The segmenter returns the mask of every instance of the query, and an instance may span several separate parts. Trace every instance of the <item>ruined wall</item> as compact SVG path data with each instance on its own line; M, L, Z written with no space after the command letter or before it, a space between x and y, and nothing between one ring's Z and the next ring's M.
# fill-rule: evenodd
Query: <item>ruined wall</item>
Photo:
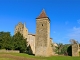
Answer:
M26 38L26 42L27 42L28 34L28 30L25 25L26 24L22 24L20 21L16 27L15 26L15 31L14 35L15 34L18 32L19 32L24 36L22 37Z
M72 44L72 56L79 56L79 44Z
M54 55L55 54L53 50L52 41L51 37L50 40L49 51L50 56Z
M30 48L30 53L35 54L35 35L31 34L28 34L28 38L27 39L28 45Z
M19 53L19 51L17 50L8 50L2 49L1 51L0 49L0 53Z
M14 34L16 34L18 32L20 32L22 35L23 33L24 26L20 21L16 27L15 25L15 33Z
M25 25L24 23L23 35L24 38L28 38L28 30Z

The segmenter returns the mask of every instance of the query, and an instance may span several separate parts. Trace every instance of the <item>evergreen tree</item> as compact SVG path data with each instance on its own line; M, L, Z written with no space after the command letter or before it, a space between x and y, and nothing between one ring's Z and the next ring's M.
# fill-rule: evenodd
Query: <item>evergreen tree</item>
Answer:
M12 39L14 43L14 50L19 50L21 53L26 52L27 46L26 38L25 40L22 34L19 33L21 32L19 32L15 34Z
M2 49L6 49L11 50L12 48L12 46L11 43L12 45L11 38L10 32L0 32L0 48Z

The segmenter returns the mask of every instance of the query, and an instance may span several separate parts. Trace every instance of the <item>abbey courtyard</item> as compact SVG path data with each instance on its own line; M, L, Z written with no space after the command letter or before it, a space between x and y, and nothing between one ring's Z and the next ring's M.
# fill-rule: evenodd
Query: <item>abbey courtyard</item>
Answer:
M14 33L15 35L18 31L19 32L24 36L22 37L26 38L27 43L28 41L28 47L29 45L31 49L30 49L29 53L34 54L36 56L41 56L45 57L50 56L55 56L56 54L54 50L57 49L55 47L59 46L54 42L53 44L52 40L53 40L50 36L50 20L48 16L46 14L45 10L43 9L39 16L36 18L36 33L35 34L31 34L27 31L29 31L26 26L24 22L24 24L20 22L15 26L15 33ZM75 40L72 44L72 56L79 56L80 49L79 45L80 46ZM54 45L54 48L51 46Z

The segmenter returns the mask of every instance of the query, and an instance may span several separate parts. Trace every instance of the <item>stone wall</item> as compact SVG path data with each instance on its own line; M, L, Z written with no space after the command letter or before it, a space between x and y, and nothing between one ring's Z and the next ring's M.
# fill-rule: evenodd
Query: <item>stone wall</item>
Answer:
M0 50L0 53L19 53L19 51L17 50Z
M35 35L31 34L28 34L28 38L27 39L28 45L30 48L31 53L34 54L35 54Z
M79 56L79 44L72 44L72 56Z
M28 30L25 25L25 22L23 25L20 21L17 26L15 28L15 35L18 31L19 32L24 35L22 36L25 38L29 37L28 36Z
M52 39L50 37L50 41L49 50L50 57L51 56L55 54L53 50L52 43Z
M15 33L14 34L16 34L17 32L21 32L19 33L23 34L24 25L20 22L19 21L18 25L15 26Z

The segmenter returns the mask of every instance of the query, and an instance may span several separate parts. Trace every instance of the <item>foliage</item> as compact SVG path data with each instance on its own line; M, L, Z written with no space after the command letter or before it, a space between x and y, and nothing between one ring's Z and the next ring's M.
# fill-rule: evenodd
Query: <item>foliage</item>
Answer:
M63 55L68 55L68 54L67 50L70 45L71 44L65 44L63 45L62 43L58 43L60 44L56 44L58 45L55 50L56 53L60 55L65 54Z
M12 41L11 37L10 32L0 32L0 49L6 49L11 50L12 48Z
M27 44L26 40L28 39L24 39L23 35L18 32L19 33L17 33L13 36L10 35L10 32L0 32L0 49L13 50L19 50L21 52L26 52Z
M56 44L58 45L55 50L56 53L58 54L62 54L62 51L61 51L63 47L63 44L62 43L58 43L60 44Z
M62 52L64 55L68 55L69 52L68 51L69 46L72 46L69 44L65 44L64 46L63 44Z
M18 32L18 33L15 34L12 39L14 43L14 50L19 50L21 53L26 52L27 45L26 42L27 44L26 39L24 39L23 35Z

